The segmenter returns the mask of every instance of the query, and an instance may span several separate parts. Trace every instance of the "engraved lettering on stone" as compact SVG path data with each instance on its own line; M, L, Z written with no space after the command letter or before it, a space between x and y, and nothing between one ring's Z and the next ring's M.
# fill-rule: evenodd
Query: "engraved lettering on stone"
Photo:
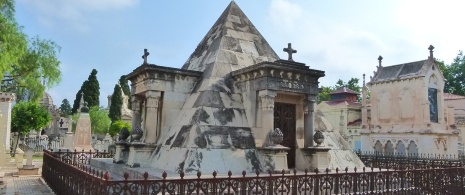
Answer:
M278 83L278 87L282 88L286 88L291 89L301 90L305 89L305 86L302 84L295 83L287 81L281 81Z

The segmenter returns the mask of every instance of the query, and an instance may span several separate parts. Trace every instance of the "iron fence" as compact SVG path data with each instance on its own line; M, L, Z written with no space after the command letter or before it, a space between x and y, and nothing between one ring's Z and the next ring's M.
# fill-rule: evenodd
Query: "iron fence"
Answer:
M89 164L91 159L94 158L112 158L114 157L114 153L105 151L105 149L103 152L98 150L94 151L88 150L90 151L86 151L68 150L59 149L55 151L53 150L47 151L47 155L48 154L54 157L67 164L69 164L75 166L82 164L85 165ZM45 151L44 153L44 159L45 157Z
M424 169L435 168L458 167L463 167L465 164L465 160L464 156L449 155L421 154L409 154L409 155L393 153L364 152L355 152L365 165L365 166L370 167L386 169L397 169L401 170L408 169Z
M160 179L148 179L148 172L144 174L143 178L129 178L129 174L125 173L123 180L110 180L110 173L90 168L87 160L67 160L70 155L79 159L80 152L58 152L44 151L44 160L42 174L44 179L56 194L167 194L288 194L411 194L460 194L465 191L465 172L463 168L454 167L419 169L387 170L376 169L348 170L337 170L333 172L327 171L323 173L314 172L310 173L306 170L302 173L298 173L294 170L292 174L264 174L259 172L249 175L245 172L238 176L233 176L231 172L224 176L219 176L215 171L212 175L202 176L200 172L193 178L180 173L179 178L173 179L169 178L166 172L162 174ZM86 156L97 157L87 152Z

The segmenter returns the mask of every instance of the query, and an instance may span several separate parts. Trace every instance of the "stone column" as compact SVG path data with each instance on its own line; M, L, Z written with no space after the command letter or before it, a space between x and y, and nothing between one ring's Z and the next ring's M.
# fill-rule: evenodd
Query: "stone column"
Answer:
M314 123L314 107L316 96L311 95L307 95L303 100L304 109L304 146L305 148L314 146L313 145Z
M260 92L259 90L259 95L261 102L261 110L262 126L261 124L262 129L261 133L257 137L261 139L261 140L265 140L266 139L266 135L274 128L274 97L275 99L277 93L276 91L268 90L261 90ZM267 143L262 141L262 145Z
M131 101L132 105L133 115L131 125L133 129L139 126L142 128L141 125L141 101L139 97L135 95L132 95L131 97Z
M158 117L159 109L159 103L161 96L161 92L159 91L148 91L146 94L146 106L145 121L145 127L144 129L146 133L145 139L145 143L150 144L155 144L156 141L160 134L158 127L159 125L159 120L158 122L159 116Z
M12 103L15 99L15 94L11 93L0 92L0 114L2 115L0 118L0 152L8 152L9 154L10 149L11 119Z

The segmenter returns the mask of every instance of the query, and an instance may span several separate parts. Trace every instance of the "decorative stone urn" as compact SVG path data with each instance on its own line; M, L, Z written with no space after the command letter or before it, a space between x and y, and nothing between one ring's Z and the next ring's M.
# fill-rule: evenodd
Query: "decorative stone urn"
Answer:
M138 126L131 132L131 142L140 142L141 137L142 139L143 133L142 129Z
M283 140L283 135L282 131L278 128L275 128L271 133L270 137L271 139L272 145L276 145L280 144Z
M124 141L122 142L126 141L126 140L129 136L130 134L127 128L122 128L119 133L119 136L118 141Z
M324 136L320 130L317 130L315 134L314 135L313 139L316 144L317 144L316 147L320 147L324 140L325 139Z

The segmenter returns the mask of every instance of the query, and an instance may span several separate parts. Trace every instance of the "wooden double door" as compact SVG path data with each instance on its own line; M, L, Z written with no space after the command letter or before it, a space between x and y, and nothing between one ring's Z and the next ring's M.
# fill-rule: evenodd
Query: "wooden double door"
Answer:
M287 159L289 168L295 168L295 163L296 139L296 104L281 103L275 102L274 109L274 128L278 128L282 131L283 135L283 141L280 145L291 148L290 149L287 155Z

